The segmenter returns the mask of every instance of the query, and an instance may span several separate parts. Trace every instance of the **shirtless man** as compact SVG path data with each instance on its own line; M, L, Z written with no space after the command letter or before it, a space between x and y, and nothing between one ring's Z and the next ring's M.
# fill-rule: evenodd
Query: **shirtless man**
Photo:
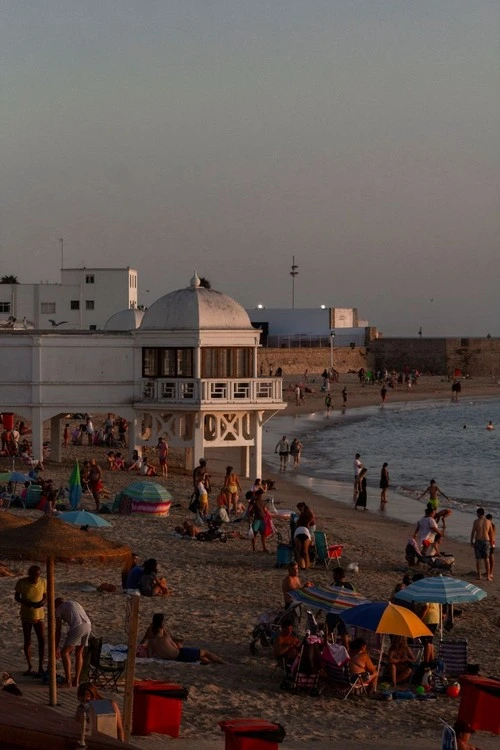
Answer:
M288 565L288 572L282 582L282 589L285 608L287 608L295 602L290 595L291 591L299 590L302 586L299 575L299 568L297 563L293 562Z
M177 661L187 663L199 662L203 664L215 663L219 664L223 663L222 659L218 656L204 649L184 647L182 640L171 636L167 629L163 627L164 617L163 613L157 613L153 615L152 623L147 630L140 644L147 646L148 656L155 657L166 660Z
M438 511L439 503L438 495L442 495L449 503L450 498L444 494L444 492L439 488L434 479L431 479L429 485L423 493L416 499L421 500L425 495L429 494L429 500L428 507L432 507L435 512L434 520L438 523L442 521L443 535L446 527L445 520L452 512L449 508Z
M477 578L481 580L481 569L480 571L481 560L484 561L485 572L488 582L493 580L489 558L491 546L494 542L493 528L490 520L485 517L485 512L483 508L477 508L477 519L474 521L471 532L470 542L473 547L476 560Z

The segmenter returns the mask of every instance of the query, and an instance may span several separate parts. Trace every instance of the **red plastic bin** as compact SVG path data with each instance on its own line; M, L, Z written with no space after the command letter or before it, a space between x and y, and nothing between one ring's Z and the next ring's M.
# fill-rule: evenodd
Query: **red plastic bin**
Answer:
M276 723L272 723L262 719L246 718L223 721L219 722L219 725L226 735L225 742L225 750L278 750L278 744L282 742L286 734L285 730L282 725Z
M14 413L8 413L4 412L2 416L3 426L5 430L12 430L14 427Z
M188 690L181 685L152 680L134 682L132 729L132 735L146 736L152 733L165 734L175 738L179 737L182 712L182 701L187 698Z

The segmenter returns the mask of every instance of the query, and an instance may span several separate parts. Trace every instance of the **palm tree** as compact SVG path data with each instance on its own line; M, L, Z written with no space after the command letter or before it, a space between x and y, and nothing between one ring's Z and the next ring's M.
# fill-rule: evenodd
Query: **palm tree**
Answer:
M17 276L11 275L3 275L0 280L0 284L19 284Z

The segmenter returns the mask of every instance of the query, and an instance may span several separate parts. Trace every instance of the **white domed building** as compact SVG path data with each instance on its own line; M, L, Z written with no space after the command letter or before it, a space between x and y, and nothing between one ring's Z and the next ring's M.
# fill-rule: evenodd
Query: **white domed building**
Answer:
M144 311L133 309L121 311L108 320L103 331L0 331L0 345L4 354L0 380L0 411L18 413L33 424L33 456L42 456L43 422L51 419L51 457L57 461L61 458L61 417L68 412L115 413L129 419L129 450L155 444L163 436L171 448L184 448L186 468L192 467L213 448L233 448L238 452L231 461L246 476L260 476L262 460L262 425L269 417L287 407L282 400L282 379L257 377L257 354L260 336L242 306L227 295L202 285L195 273L189 287L166 294Z

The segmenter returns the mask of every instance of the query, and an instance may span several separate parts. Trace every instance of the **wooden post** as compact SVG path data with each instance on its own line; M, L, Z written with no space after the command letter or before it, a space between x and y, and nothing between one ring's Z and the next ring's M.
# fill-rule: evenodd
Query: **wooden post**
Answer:
M140 596L135 594L127 596L127 603L126 622L125 626L128 633L128 644L127 660L125 674L125 683L123 705L123 721L125 741L129 743L132 726L133 700L133 688L135 673L135 666L137 642L138 620Z
M55 602L54 569L54 557L49 557L46 564L47 572L47 600L48 622L48 653L49 675L49 706L57 706L57 680L56 675L57 671L55 633L56 633L55 620Z

